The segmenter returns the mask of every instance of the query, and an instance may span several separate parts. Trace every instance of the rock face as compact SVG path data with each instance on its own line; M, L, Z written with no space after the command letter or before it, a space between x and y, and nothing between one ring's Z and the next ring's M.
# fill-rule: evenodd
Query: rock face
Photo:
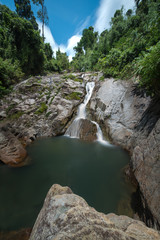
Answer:
M100 77L87 73L89 74L75 74L76 79L56 74L40 77L36 77L28 79L16 85L11 94L0 100L0 160L7 164L14 165L22 161L26 156L26 152L21 143L28 144L38 137L43 136L54 136L64 134L69 125L70 121L74 116L78 106L83 101L84 93L84 84L88 81L96 81L95 90L90 102L90 111L92 116L104 129L114 144L119 145L128 150L131 155L131 167L139 186L142 204L142 209L140 217L150 226L156 227L160 229L160 210L159 206L160 200L160 189L159 185L160 181L160 108L160 100L152 100L148 97L144 96L143 92L136 90L131 82L119 81L112 79L107 79L103 82L97 81ZM96 126L87 120L82 120L80 125L84 126L79 134L80 138L88 141L96 139Z
M160 228L160 210L159 206L160 200L160 189L159 185L160 181L160 128L160 101L156 100L154 101L144 95L135 88L131 82L119 81L121 80L116 81L113 79L107 79L103 82L97 83L96 88L91 100L90 106L92 114L98 122L102 124L113 143L121 146L129 151L131 155L131 166L140 188L143 211L141 218L150 226Z
M84 199L72 193L71 189L67 187L62 187L59 185L53 185L48 193L46 198L42 209L38 217L31 233L30 240L67 240L71 239L75 240L90 240L101 240L105 239L116 240L159 240L160 236L157 231L146 227L142 222L134 220L128 217L124 216L117 216L114 214L110 214L106 215L98 212L94 209L88 206L88 205Z
M27 152L26 151L18 139L12 134L6 130L4 129L5 130L0 129L0 160L4 163L9 165L16 166L20 164L26 157L27 156Z
M21 161L24 157L26 153L20 144L18 146L18 139L25 145L42 136L54 136L63 134L66 130L67 126L78 106L83 100L85 89L81 78L81 74L75 74L72 81L68 76L52 74L52 75L37 77L33 77L22 82L15 86L12 93L0 100L0 119L1 121L0 126L7 127L8 134L12 132L12 136L10 135L12 139L16 136L15 143L11 145L12 140L7 142L4 149L3 142L4 135L1 131L1 138L2 146L0 149L1 160L6 163L13 163ZM6 154L7 150L9 154ZM7 139L6 133L5 138Z

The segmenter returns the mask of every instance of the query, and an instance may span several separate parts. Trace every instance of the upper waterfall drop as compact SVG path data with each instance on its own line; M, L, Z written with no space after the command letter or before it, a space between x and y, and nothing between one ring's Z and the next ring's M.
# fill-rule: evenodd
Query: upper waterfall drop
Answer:
M95 83L93 82L88 82L86 85L86 91L87 93L85 97L84 101L79 107L77 116L75 120L82 119L86 119L86 107L92 95L94 87L95 87Z
M96 127L96 133L94 137L93 135L93 139L99 142L104 145L110 145L107 141L103 139L103 134L100 127L97 122L89 120L87 120L86 115L86 107L90 100L95 86L95 82L87 82L86 87L86 95L83 103L79 106L77 115L75 119L66 131L65 136L68 136L74 138L81 138L86 140L86 137L87 137L88 140L88 132L90 132L92 127L93 129L94 127L95 125ZM82 130L83 127L86 131L85 134ZM86 124L87 126L87 132L85 128L86 126ZM81 136L84 134L85 136ZM89 121L90 123L90 124L88 123ZM85 123L85 127L84 126ZM83 134L81 133L83 132Z

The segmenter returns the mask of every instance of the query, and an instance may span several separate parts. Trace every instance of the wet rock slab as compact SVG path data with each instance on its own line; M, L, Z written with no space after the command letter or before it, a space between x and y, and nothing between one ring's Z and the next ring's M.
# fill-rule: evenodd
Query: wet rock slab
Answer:
M25 149L18 139L11 133L8 131L2 128L0 130L0 160L4 163L13 166L17 166L22 162L23 162L26 157L27 157L27 153Z

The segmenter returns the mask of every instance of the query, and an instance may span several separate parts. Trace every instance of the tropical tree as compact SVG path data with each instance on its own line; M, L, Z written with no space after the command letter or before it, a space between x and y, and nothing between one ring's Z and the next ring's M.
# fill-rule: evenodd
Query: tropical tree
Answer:
M59 48L58 51L56 53L56 60L58 68L59 73L60 72L69 68L69 61L67 56L66 53L62 53Z
M45 54L47 58L47 60L51 60L53 56L53 51L50 44L49 43L45 43L45 49L44 47Z
M32 9L31 11L31 7L30 0L14 0L17 14L21 17L26 19L30 21L32 24L35 30L38 30L38 26L36 22L36 17L35 19Z
M135 1L137 8L141 0L135 0Z
M49 20L47 12L47 9L45 5L44 4L44 0L32 0L34 4L39 5L41 5L41 9L37 12L37 15L40 20L41 22L42 20L42 34L43 42L45 38L44 37L44 27L45 23L47 25Z
M33 13L31 10L31 7L30 0L14 0L17 14L21 17L26 18L28 20L32 17Z

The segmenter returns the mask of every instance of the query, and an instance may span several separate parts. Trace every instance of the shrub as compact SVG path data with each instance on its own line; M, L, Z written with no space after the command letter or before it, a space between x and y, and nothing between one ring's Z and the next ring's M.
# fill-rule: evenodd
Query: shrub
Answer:
M149 94L150 93L153 95L159 95L160 97L160 40L155 46L151 47L148 51L148 53L146 53L138 59L136 67L137 69L136 74L140 76L140 86L142 86L146 88Z
M45 103L41 103L41 105L39 109L34 113L38 115L39 115L45 112L46 112L46 111L48 108L46 104Z
M3 94L8 93L8 92L11 88L9 90L10 85L11 85L19 81L24 75L22 71L18 60L17 60L14 62L10 61L12 60L10 59L3 60L0 56L0 98Z
M99 79L100 81L104 81L105 77L103 76L102 75Z
M71 100L80 100L82 95L82 93L78 92L74 92L70 93L70 94L66 96L66 99Z

